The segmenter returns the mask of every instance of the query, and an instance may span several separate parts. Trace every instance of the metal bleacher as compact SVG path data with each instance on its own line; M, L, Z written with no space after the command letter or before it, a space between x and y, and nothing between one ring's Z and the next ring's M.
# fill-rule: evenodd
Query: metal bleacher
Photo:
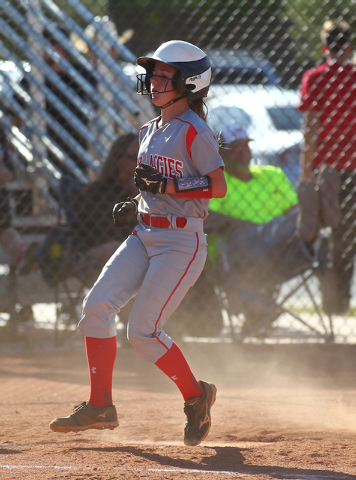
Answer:
M24 196L28 192L31 204L26 213L18 213L15 205L13 213L13 226L18 229L27 241L43 239L49 228L61 221L59 187L62 176L68 174L85 185L93 175L97 175L112 144L119 135L127 133L137 133L139 127L153 116L151 104L144 99L136 99L136 82L123 71L125 66L134 64L136 57L107 27L110 20L106 17L96 17L78 0L67 0L68 9L59 8L52 0L30 0L9 2L0 0L0 55L3 59L0 63L0 125L5 130L13 148L11 157L17 173L16 180L7 186L15 194L19 192ZM55 292L46 286L38 273L36 277L17 278L14 269L6 265L6 255L0 254L0 305L5 306L10 317L8 323L16 328L16 317L24 307L38 303L51 303L61 301L58 296L72 296L72 292L65 291ZM45 60L45 55L81 87L85 95L78 95ZM81 39L95 57L95 64L74 45L73 38ZM70 127L66 129L51 114L46 107L46 102L52 103ZM63 56L44 35L44 29L65 49L67 55ZM67 145L81 161L79 165L62 146ZM61 95L56 96L48 86L47 80L54 84ZM80 114L78 118L67 105L68 99ZM20 127L13 124L12 119L13 114L22 121ZM88 25L95 34L95 39L86 35ZM66 36L61 29L62 24L70 31L70 37ZM55 134L55 138L48 132L48 125ZM85 142L85 148L78 138Z

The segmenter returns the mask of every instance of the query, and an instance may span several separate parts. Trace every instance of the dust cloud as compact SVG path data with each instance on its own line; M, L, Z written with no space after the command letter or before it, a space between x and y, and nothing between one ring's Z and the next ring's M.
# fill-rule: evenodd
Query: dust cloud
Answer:
M224 411L226 416L236 417L236 403L245 405L238 414L239 420L237 428L238 438L245 437L250 440L257 439L261 433L273 436L278 425L278 435L294 432L301 435L307 431L317 432L322 431L341 431L356 433L356 373L355 369L356 347L351 345L296 344L282 345L220 344L207 344L198 348L184 343L181 346L198 377L215 383L218 388L217 406L219 399L219 390L224 397L228 396L228 411ZM246 421L250 425L254 423L257 427L247 432L240 431ZM270 424L274 426L269 433Z

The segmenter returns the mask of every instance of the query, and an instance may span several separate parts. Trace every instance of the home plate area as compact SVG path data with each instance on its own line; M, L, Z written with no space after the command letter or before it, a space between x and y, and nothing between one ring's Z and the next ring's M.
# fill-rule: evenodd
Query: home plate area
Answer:
M70 345L26 353L15 346L0 345L1 375L0 417L2 427L0 433L0 478L11 480L23 477L27 480L60 479L110 480L115 479L205 479L219 480L226 479L351 480L356 478L356 422L355 353L351 345L265 345L218 343L192 343L182 343L182 348L198 377L216 384L218 389L216 402L212 410L212 427L206 440L199 447L185 447L182 440L184 423L183 402L173 382L166 378L153 364L147 363L129 346L119 348L114 373L114 400L121 425L113 431L88 430L77 434L52 433L48 425L54 417L71 414L73 407L88 397L89 385L84 345Z

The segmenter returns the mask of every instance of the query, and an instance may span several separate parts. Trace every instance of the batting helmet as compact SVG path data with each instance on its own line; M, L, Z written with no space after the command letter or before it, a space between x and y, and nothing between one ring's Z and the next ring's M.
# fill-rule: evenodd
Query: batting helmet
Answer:
M179 92L181 96L193 100L207 96L211 80L211 64L209 59L205 53L199 48L194 45L184 41L176 40L172 40L161 45L154 53L151 57L138 57L137 64L141 66L146 70L146 74L141 74L137 75L138 82L137 89L137 93L142 94L151 94L151 80L156 61L175 67L177 71L173 77L172 82L173 89Z

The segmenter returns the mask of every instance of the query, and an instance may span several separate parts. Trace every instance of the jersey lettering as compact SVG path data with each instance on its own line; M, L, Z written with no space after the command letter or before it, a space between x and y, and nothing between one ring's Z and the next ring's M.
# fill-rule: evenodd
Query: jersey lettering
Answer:
M166 176L165 173L165 165L164 158L162 156L158 156L156 162L156 167L159 172L164 176Z
M169 158L167 162L168 177L173 178L173 175L172 177L174 170L174 163L173 159L171 159Z
M183 161L170 158L159 155L154 155L150 155L149 165L155 168L166 178L183 178ZM142 158L141 161L142 164Z
M176 178L183 178L183 162L181 161L176 161L175 164L175 168L177 173Z

